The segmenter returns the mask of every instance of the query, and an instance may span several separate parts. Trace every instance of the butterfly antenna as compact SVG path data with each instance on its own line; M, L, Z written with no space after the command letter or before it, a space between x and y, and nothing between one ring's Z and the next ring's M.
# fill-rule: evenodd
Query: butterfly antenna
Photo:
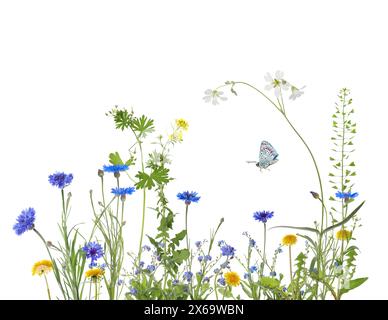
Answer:
M246 161L246 163L257 163L257 161Z

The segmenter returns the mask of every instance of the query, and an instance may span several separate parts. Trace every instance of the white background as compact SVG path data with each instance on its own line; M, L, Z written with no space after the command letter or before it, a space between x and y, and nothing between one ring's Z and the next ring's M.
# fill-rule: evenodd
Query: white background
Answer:
M358 173L355 190L367 201L361 212L363 226L356 236L361 252L358 258L358 276L369 276L367 283L350 294L347 298L366 299L387 299L385 271L387 262L385 237L387 225L385 203L386 191L386 144L384 139L386 125L387 51L386 32L388 25L385 1L102 1L13 1L0 2L0 90L1 172L0 275L0 299L42 299L46 297L43 279L30 276L33 262L48 257L39 240L31 231L18 238L11 227L22 209L33 205L37 212L36 226L48 239L55 241L59 235L55 225L60 215L60 193L47 183L47 176L57 170L73 173L75 178L69 190L73 195L71 222L89 222L92 215L88 195L90 189L98 190L97 169L107 162L107 155L114 150L125 153L131 142L130 137L115 130L112 121L103 114L116 104L153 117L159 132L165 134L174 118L183 117L191 123L183 144L175 148L172 175L177 178L168 189L172 207L181 213L184 206L173 198L177 192L188 188L198 191L202 197L200 203L190 208L190 231L193 240L205 238L222 216L226 219L219 236L227 240L242 252L247 240L240 234L247 230L257 239L262 237L261 226L252 219L253 211L267 209L276 211L271 224L311 225L319 216L319 203L310 196L309 190L318 191L316 176L307 152L279 114L259 96L247 88L237 87L239 95L216 107L202 102L203 91L221 84L226 80L247 81L263 89L265 72L285 71L285 78L296 85L307 85L304 97L286 104L289 117L311 146L321 167L327 196L332 192L328 183L330 122L338 89L345 86L352 90L358 128L356 160ZM138 242L141 197L139 192L128 201L126 234L128 251L136 251ZM280 154L280 162L261 174L254 166L248 166L244 161L257 158L259 142L268 139ZM269 234L270 252L277 246L284 231L273 231ZM146 232L154 235L155 218L148 212ZM183 214L177 220L177 232L183 228ZM285 263L287 258L284 254L279 263ZM296 249L303 249L303 240Z

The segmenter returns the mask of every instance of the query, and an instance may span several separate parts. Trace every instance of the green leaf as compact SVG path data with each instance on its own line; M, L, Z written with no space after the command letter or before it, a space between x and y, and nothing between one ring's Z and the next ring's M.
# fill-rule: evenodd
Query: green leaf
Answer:
M260 282L261 286L266 288L273 289L278 288L280 285L280 283L278 279L270 277L261 277Z
M358 212L360 208L364 205L365 201L363 201L356 209L343 220L340 222L329 227L324 230L323 229L323 234L329 231L342 225L346 223Z
M187 233L186 230L182 230L182 231L176 234L174 238L171 239L171 240L174 244L179 245L179 242L184 239Z
M348 165L351 166L355 166L355 164L356 163L352 162Z
M188 250L189 249L184 249L180 250L176 250L174 253L173 251L173 258L177 264L181 264L183 261L188 259L190 254Z
M125 109L121 110L115 110L114 115L114 120L116 125L116 129L120 129L123 130L129 127L131 123L132 119L132 114Z
M269 229L272 230L270 229L283 228L289 228L299 230L303 230L311 232L315 232L315 233L319 234L319 231L316 229L308 227L299 227L291 226L287 226L281 225L283 226L276 226Z
M341 295L350 291L351 290L356 288L360 286L369 279L367 278L369 277L363 277L365 278L360 278L354 279L349 281L349 288L342 288L340 291L340 295Z
M169 178L168 173L169 173L169 169L162 167L155 167L151 174L149 176L147 173L143 172L139 172L136 176L139 180L135 185L137 189L152 189L156 184L160 185L161 184L165 184L172 180L172 178Z
M109 162L113 165L123 165L124 163L121 158L118 152L113 152L115 153L110 153L109 156Z
M143 115L139 118L133 118L131 125L132 130L133 130L139 133L139 135L146 135L144 134L150 133L154 131L154 122L152 119L148 119L145 115Z

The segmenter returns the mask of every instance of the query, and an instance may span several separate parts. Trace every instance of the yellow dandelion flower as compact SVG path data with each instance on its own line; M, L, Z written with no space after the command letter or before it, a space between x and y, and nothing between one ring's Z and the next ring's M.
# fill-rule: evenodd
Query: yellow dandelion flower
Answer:
M98 279L104 275L104 270L99 268L95 268L88 270L85 274L86 278Z
M189 125L187 121L181 118L176 120L175 119L176 124L178 127L179 128L180 128L186 131L188 130Z
M352 235L351 231L344 229L339 230L336 234L336 238L339 240L343 241L348 240L350 239Z
M238 273L232 271L224 274L224 277L227 284L231 286L238 286L240 283L240 275L239 277Z
M289 234L285 236L282 239L282 244L287 246L291 246L295 244L296 244L297 240L297 239L296 235L292 234Z
M32 275L37 275L41 276L41 275L49 273L52 269L53 264L52 263L50 260L42 260L35 263L32 268Z

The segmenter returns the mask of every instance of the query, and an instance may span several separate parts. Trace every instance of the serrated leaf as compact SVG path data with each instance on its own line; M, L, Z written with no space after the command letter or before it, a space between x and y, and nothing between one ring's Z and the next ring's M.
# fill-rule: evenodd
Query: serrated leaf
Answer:
M169 169L160 166L154 168L150 175L144 172L139 171L137 175L136 176L139 180L135 185L137 189L145 189L143 188L151 189L157 184L165 184L172 180L172 178L169 178L168 173L169 173Z
M154 120L148 118L144 115L143 114L140 118L136 118L136 117L132 119L131 126L132 130L133 130L139 133L139 137L141 135L146 135L144 134L150 133L154 131Z

